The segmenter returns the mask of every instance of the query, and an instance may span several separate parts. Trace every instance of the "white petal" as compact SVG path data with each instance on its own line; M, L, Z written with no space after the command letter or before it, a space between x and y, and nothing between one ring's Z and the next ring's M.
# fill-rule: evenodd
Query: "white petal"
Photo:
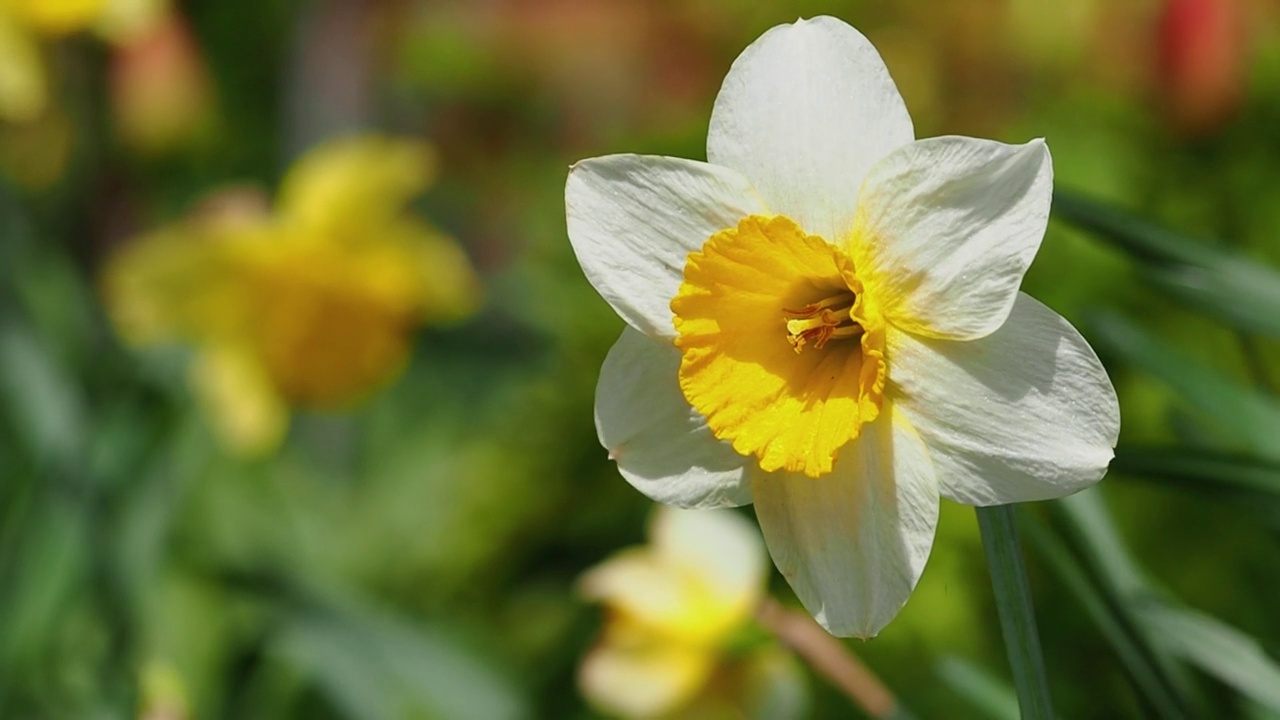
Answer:
M620 551L582 576L580 588L585 597L605 602L650 633L691 643L713 645L748 622L763 592L768 568L762 541L754 525L737 512L722 510L687 510L659 505L650 527L651 544Z
M696 588L690 581L690 577L681 567L671 564L645 546L623 549L584 574L580 582L580 591L585 598L604 602L611 607L624 611L629 620L641 625L653 632L680 637L700 632L703 618L692 601Z
M852 252L860 274L892 323L917 334L954 339L973 339L991 333L1001 326L1013 305L1021 280L1039 247L1046 228L1052 193L1052 164L1047 146L1041 139L1017 146L966 137L941 137L916 142L893 153L874 167L863 185Z
M726 510L691 510L662 506L655 514L650 531L655 550L669 561L687 569L694 576L700 578L705 588L717 597L717 604L750 613L763 591L767 569L764 546L757 527L739 513Z
M607 639L588 653L580 667L578 681L582 692L592 704L613 715L631 718L655 717L675 709L695 695L706 681L712 670L713 656L704 650L671 644L652 643L634 644L614 643Z
M713 233L736 225L746 215L768 213L746 179L732 170L694 161L656 156L613 155L581 161L571 168L566 187L567 230L570 240L588 281L628 324L655 338L675 336L669 303L679 290L688 253L700 249Z
M900 611L920 577L930 552L939 510L939 501L933 469L925 446L908 422L886 405L879 420L863 427L861 436L843 449L832 473L816 480L796 473L776 473L757 477L752 484L755 507L771 557L809 612L829 631L838 636L872 637Z
M843 22L827 16L772 28L746 49L732 65L713 107L708 138L708 160L744 173L774 212L790 216L809 233L818 234L833 242L844 242L852 228L861 181L874 163L894 149L913 140L914 132L908 112L878 52L864 36Z
M980 506L1063 497L1094 483L1104 475L1119 433L1119 410L1113 386L1089 345L1065 319L1029 296L1021 294L1003 327L980 341L955 342L924 339L893 331L887 337L891 396L928 445L936 467L942 495L959 502Z
M604 361L597 386L595 416L599 439L616 462L623 477L640 491L657 502L689 508L731 507L750 503L749 484L744 472L746 459L735 452L730 444L718 441L707 427L705 419L688 404L678 385L679 352L670 341L653 340L627 327Z

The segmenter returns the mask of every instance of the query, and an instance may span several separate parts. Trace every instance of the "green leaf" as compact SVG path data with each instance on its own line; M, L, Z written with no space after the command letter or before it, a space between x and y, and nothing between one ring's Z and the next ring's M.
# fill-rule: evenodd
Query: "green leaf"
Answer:
M1153 587L1124 543L1108 512L1100 489L1094 488L1060 500L1053 505L1062 520L1103 598L1116 614L1119 625L1132 635L1137 649L1147 658L1160 682L1178 695L1183 706L1190 706L1198 711L1204 706L1199 690L1193 678L1171 653L1150 634L1150 627L1141 621L1137 611L1159 597L1159 591Z
M1014 505L975 508L991 576L1002 631L1013 676L1022 717L1031 720L1050 720L1054 717L1032 604L1030 591L1017 534Z
M50 670L57 666L56 649L52 639L59 637L60 628L66 621L68 609L84 600L92 564L89 520L83 508L52 498L40 503L29 516L22 533L16 565L12 572L0 577L4 582L0 587L0 680L0 696L9 679L42 685L49 683Z
M443 720L473 718L517 720L531 716L525 698L506 678L502 677L450 633L441 628L428 627L364 607L345 606L340 609L315 609L303 612L288 623L274 645L276 653L303 671L332 702L350 718L417 717Z
M84 401L80 390L33 333L12 317L0 318L0 394L6 401L2 407L11 417L15 428L22 436L34 457L64 469L77 460L84 444L86 423Z
M1218 433L1218 441L1225 446L1249 451L1265 458L1280 460L1280 444L1274 441L1280 435L1280 403L1197 363L1149 334L1131 321L1113 313L1099 313L1091 319L1091 339L1100 347L1111 351L1162 380L1203 414L1201 428Z
M1166 293L1191 307L1213 315L1241 330L1280 338L1280 274L1274 270L1205 242L1180 235L1118 208L1059 189L1054 193L1053 214L1059 219L1112 242L1141 263L1149 278Z
M1254 638L1211 616L1186 608L1167 603L1152 603L1142 611L1142 619L1150 628L1151 633L1175 654L1238 691L1243 695L1271 710L1280 712L1280 664L1266 653Z
M1080 604L1114 651L1139 692L1160 718L1185 718L1192 701L1166 672L1167 663L1158 661L1153 650L1147 646L1146 638L1113 594L1108 598L1095 584L1059 538L1043 524L1026 517L1022 527L1051 570Z
M964 697L985 716L997 720L1016 720L1020 719L1018 700L1014 690L1001 680L986 670L966 660L953 656L943 656L936 665L936 672L940 679L956 692Z
M1119 447L1110 467L1112 472L1154 478L1198 490L1217 493L1225 492L1236 493L1247 499L1256 499L1260 493L1280 500L1280 463L1257 459L1247 456L1181 447Z

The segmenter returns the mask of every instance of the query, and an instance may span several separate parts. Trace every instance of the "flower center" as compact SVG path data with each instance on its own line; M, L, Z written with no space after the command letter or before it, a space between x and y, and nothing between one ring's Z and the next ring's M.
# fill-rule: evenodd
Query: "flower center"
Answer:
M684 270L684 280L671 305L677 337L675 344L683 354L678 378L686 399L706 420L713 434L744 455L755 455L764 471L787 470L817 477L830 472L840 447L859 435L861 426L879 414L887 370L884 354L884 322L857 275L852 261L843 250L818 236L808 235L789 217L748 216L737 225L712 235L699 251L689 254Z
M849 315L856 302L856 294L851 291L843 291L795 310L783 308L782 313L788 340L796 353L800 353L807 343L812 343L813 349L822 349L830 339L856 338L863 333L863 328Z

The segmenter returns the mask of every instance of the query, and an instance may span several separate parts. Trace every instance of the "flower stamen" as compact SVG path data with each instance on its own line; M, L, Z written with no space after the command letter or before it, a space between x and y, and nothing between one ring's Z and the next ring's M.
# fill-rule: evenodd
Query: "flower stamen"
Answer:
M814 349L822 349L831 339L843 339L860 337L864 331L861 325L850 317L851 311L856 301L856 295L851 291L845 291L797 309L782 308L782 313L787 333L787 340L798 355L807 344L812 344Z

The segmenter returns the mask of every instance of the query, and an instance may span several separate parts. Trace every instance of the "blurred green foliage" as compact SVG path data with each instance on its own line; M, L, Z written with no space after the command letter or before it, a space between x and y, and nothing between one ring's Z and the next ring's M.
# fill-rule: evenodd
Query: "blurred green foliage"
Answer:
M1191 136L1178 126L1155 66L1158 4L1042 3L636 1L472 2L229 0L179 5L216 97L203 127L180 145L144 154L113 133L115 48L84 36L50 43L58 103L71 125L70 153L54 182L31 187L10 163L0 187L0 718L592 718L575 691L574 668L601 623L573 592L576 576L617 548L641 541L648 502L619 478L595 440L591 409L596 373L621 324L583 279L565 238L562 187L569 162L623 150L701 158L711 101L730 60L766 27L816 13L836 14L865 31L883 52L923 135L961 133L1015 140L1046 136L1066 195L1024 288L1081 326L1111 371L1120 396L1124 428L1114 472L1097 492L1022 512L1040 626L1055 702L1062 717L1273 717L1280 715L1278 511L1280 420L1276 263L1280 263L1280 27L1271 5L1243 3L1252 20L1240 99L1216 126ZM247 463L221 451L187 391L182 349L141 353L122 347L108 323L95 285L102 259L132 235L180 216L206 192L233 182L273 187L292 159L318 139L358 128L425 137L441 151L441 181L416 208L463 243L486 279L487 306L465 324L422 331L405 377L351 413L302 417L278 457ZM930 565L906 610L876 641L851 646L920 717L1008 717L1007 669L972 511L947 504ZM843 697L815 679L815 717L849 717ZM31 142L28 129L3 126L0 146ZM59 162L24 144L23 163Z

